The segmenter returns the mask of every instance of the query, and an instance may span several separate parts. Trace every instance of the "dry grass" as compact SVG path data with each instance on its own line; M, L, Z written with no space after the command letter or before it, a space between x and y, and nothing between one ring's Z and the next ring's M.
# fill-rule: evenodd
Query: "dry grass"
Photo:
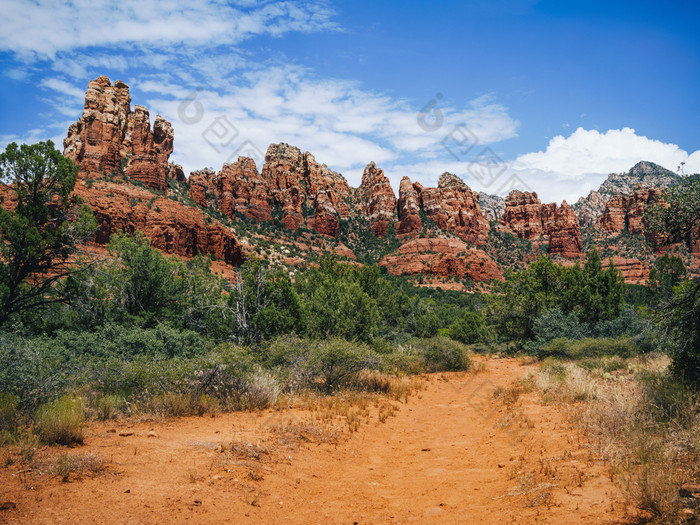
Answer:
M206 394L196 395L188 393L184 394L180 393L168 393L152 398L148 403L146 407L147 412L165 417L179 417L195 415L200 416L208 414L214 414L218 411L219 404L218 400Z
M696 480L700 477L700 394L674 380L667 373L668 359L664 356L645 356L621 362L620 358L587 360L581 363L585 368L572 363L546 362L535 376L535 382L545 401L562 403L585 402L579 421L595 443L598 454L610 463L613 474L632 504L643 511L656 523L679 523L683 504L677 491L684 482Z
M102 457L91 452L91 453L78 454L62 453L58 455L49 469L50 474L60 477L63 482L69 482L71 474L75 478L79 479L83 476L89 476L93 477L101 473L105 470L105 463Z
M384 374L374 370L363 370L356 375L351 385L352 389L360 391L379 393L386 395L397 401L401 401L407 404L409 396L422 388L422 382L416 378L405 375L396 375Z
M598 384L591 374L584 369L572 363L565 364L550 362L543 366L535 376L534 384L543 394L543 401L553 403L572 403L594 399L598 396Z
M253 460L260 461L265 457L270 456L270 449L259 442L255 444L239 440L234 440L226 445L221 444L221 452L238 459L247 460Z
M295 445L301 443L309 443L320 444L324 443L337 444L340 436L338 430L328 427L321 426L310 421L295 421L290 419L286 422L273 425L267 428L267 431L273 434L280 445Z
M85 418L85 407L82 398L66 395L58 399L40 406L36 414L36 420L38 432L42 440L50 444L59 444L68 445L81 444L84 438L83 425Z

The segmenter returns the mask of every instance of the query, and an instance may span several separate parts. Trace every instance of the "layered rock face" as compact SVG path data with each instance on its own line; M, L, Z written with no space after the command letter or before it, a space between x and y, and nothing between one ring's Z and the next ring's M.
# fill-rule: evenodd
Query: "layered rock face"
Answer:
M120 231L132 234L138 230L142 231L150 241L151 246L165 252L189 257L208 253L232 265L240 264L244 258L240 244L231 232L216 222L207 222L201 213L191 207L185 206L165 197L159 197L153 202L154 195L146 190L120 184L109 183L103 187L96 184L91 188L79 183L74 191L91 206L98 222L98 230L94 241L101 244L107 243L111 235Z
M234 218L236 212L240 213L249 218L259 221L272 221L271 197L267 183L259 174L254 159L247 157L239 157L234 164L224 164L215 182L215 190L219 197L219 208L221 213L230 219Z
M522 192L515 190L509 194L505 200L506 206L506 210L502 219L507 228L517 237L531 240L536 239L544 234L544 230L542 222L542 205L540 200L535 192Z
M400 221L397 230L397 234L405 234L419 231L422 227L422 222L420 216L419 198L416 190L408 177L403 177L400 183L399 193L398 208L399 217Z
M325 164L320 165L311 153L303 153L297 148L284 143L269 145L265 159L265 164L262 169L261 178L267 185L273 203L282 209L282 223L289 229L296 229L305 221L319 233L336 237L339 233L339 218L347 218L349 211L347 202L350 194L350 188L344 177L328 168Z
M613 263L617 269L621 271L626 283L631 284L646 284L650 273L650 268L637 258L626 258L618 256L613 256ZM602 265L603 269L607 269L610 265L609 258L604 258L602 261Z
M137 105L132 112L128 85L118 80L113 86L106 76L90 82L85 98L84 111L79 121L71 125L64 143L64 155L79 165L81 174L90 176L122 170L130 177L153 189L166 190L168 177L184 183L184 173L181 166L167 162L173 150L173 129L169 122L157 116L151 131L149 114L146 108ZM241 246L231 232L218 223L205 220L201 212L135 186L102 181L89 186L79 181L74 190L93 210L98 223L95 242L106 243L111 235L120 231L131 233L142 230L153 246L165 252L188 256L209 253L229 264L241 264L243 257ZM196 202L206 207L206 194L214 172L202 171L195 176L191 195Z
M505 200L506 208L502 221L508 231L518 237L534 241L548 242L549 252L569 258L578 257L581 253L582 245L579 224L573 209L564 201L560 207L553 203L543 205L535 192L521 192L514 189Z
M549 238L549 249L550 253L555 253L567 258L576 258L581 254L583 246L580 234L579 224L574 211L564 200L558 209L554 203L555 211L553 224L548 228Z
M374 162L370 162L364 170L360 187L356 191L354 197L356 212L369 221L372 233L378 237L383 237L387 232L390 226L396 222L396 215L397 201L389 180L381 169L377 168Z
M193 201L203 208L207 208L207 193L213 189L213 185L215 174L212 170L206 169L193 172L190 174L189 183L190 187L189 194Z
M83 115L77 122L71 125L64 143L64 155L80 166L82 173L92 173L102 171L109 173L123 168L126 174L152 188L162 190L167 189L167 177L171 170L168 159L173 150L173 130L171 124L158 115L151 130L148 110L141 106L135 106L135 111L131 113L129 87L119 80L112 86L108 78L102 76L90 82L86 94Z
M214 195L218 200L220 213L232 220L237 212L255 221L272 221L274 209L281 211L280 219L286 228L294 230L304 223L320 233L335 237L339 236L339 220L349 216L348 201L350 190L346 180L339 174L331 170L324 164L320 165L311 153L303 153L295 147L283 143L271 145L268 149L264 166L260 174L253 159L241 156L234 164L224 164L218 175L206 170L193 172L190 177L190 196L200 206L207 207L207 193Z
M445 172L440 176L437 188L426 188L417 183L413 185L419 196L420 207L429 219L434 221L437 226L452 232L465 241L480 246L487 242L490 229L488 222L482 215L478 202L478 195L474 192L460 179L455 175Z
M410 275L423 274L441 277L456 277L461 279L467 277L478 282L503 279L502 272L496 263L483 251L472 247L463 241L456 239L414 239L403 244L398 250L382 259L379 264L387 268L388 272L394 275Z
M610 233L619 233L626 230L632 233L644 233L645 227L644 220L644 216L648 208L661 201L662 190L655 188L647 188L641 185L635 185L632 195L618 195L609 199L605 206L604 213L597 222L597 226L603 230Z

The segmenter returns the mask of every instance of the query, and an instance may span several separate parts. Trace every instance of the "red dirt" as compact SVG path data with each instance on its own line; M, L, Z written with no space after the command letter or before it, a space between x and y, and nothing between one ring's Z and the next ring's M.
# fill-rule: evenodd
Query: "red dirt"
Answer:
M561 408L541 404L537 393L523 394L512 407L493 399L494 388L509 385L532 369L513 359L487 359L484 372L431 375L424 387L382 424L374 411L353 434L346 431L337 443L318 444L299 440L287 445L262 430L270 425L304 418L304 412L292 410L237 413L134 424L127 429L134 435L121 436L108 430L126 428L113 423L92 423L84 446L73 449L50 448L38 454L49 459L64 450L74 455L92 451L106 460L107 472L64 483L57 477L22 471L20 463L0 469L0 504L8 500L17 506L0 512L0 522L11 523L230 523L557 523L619 523L625 521L625 504L605 465L596 460L589 446ZM261 460L222 453L219 446L236 440L253 444L248 450L260 452Z

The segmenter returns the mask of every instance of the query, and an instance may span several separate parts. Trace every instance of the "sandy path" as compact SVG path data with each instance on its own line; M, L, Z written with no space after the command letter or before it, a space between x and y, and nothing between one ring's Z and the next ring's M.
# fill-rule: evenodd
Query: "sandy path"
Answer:
M133 436L122 437L108 431L113 424L94 425L85 445L70 453L95 452L108 461L108 473L67 483L46 475L20 473L17 465L0 469L0 500L16 502L17 508L0 512L0 523L268 523L622 523L624 516L622 497L609 478L607 467L593 460L590 450L559 408L540 404L537 394L524 394L512 408L493 400L492 391L525 375L528 369L513 359L490 359L483 373L433 375L424 388L382 424L375 416L336 445L306 443L290 448L279 446L261 460L231 457L219 451L219 444L236 439L257 444L261 427L290 418L303 418L302 413L267 411L255 414L234 414L133 425ZM53 449L41 453L55 456ZM146 436L152 429L157 437Z

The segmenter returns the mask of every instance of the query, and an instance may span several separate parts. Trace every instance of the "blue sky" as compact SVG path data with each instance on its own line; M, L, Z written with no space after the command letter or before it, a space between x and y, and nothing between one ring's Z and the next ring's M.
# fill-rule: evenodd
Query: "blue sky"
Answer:
M132 101L172 121L175 129L175 160L188 171L207 166L217 169L240 153L260 158L270 143L284 141L314 153L318 161L344 174L357 187L365 164L373 160L388 174L396 190L402 175L432 186L444 170L458 174L474 189L503 194L514 188L535 190L544 201L572 201L598 186L610 172L626 171L639 160L653 160L674 171L684 161L686 171L700 171L700 147L696 130L700 115L700 4L693 2L562 2L526 0L408 1L185 1L122 0L118 3L81 0L67 2L4 0L0 8L0 147L11 141L53 140L59 145L70 123L79 119L87 82L103 74L130 84Z

